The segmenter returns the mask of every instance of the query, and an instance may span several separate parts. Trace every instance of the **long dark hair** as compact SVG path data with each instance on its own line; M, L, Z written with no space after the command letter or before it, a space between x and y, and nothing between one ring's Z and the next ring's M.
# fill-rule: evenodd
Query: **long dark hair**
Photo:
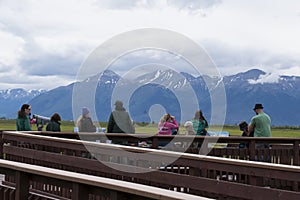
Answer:
M18 112L18 117L21 118L26 118L26 114L25 109L27 109L31 106L28 104L23 104L21 108Z
M202 110L197 110L195 113L194 119L197 120L202 120L206 121L206 120L203 114Z
M57 122L61 121L61 118L59 114L58 113L54 113L51 117L51 119L49 120Z

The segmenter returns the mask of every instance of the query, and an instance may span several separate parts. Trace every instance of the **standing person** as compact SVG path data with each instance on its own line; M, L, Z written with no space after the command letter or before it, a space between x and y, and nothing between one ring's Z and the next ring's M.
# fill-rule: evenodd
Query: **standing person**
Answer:
M32 130L30 124L30 120L29 115L31 111L31 106L28 104L23 104L21 108L18 112L18 116L16 120L16 130L19 131L30 131Z
M158 134L161 135L176 135L178 132L179 127L177 122L174 116L172 116L168 113L166 114L164 114L160 121L158 125Z
M209 128L208 123L203 114L202 110L197 110L194 117L191 121L193 124L193 128L196 133L196 135L200 135L203 136L207 135L207 131L206 128Z
M60 124L61 126L60 120L61 122L61 118L59 114L58 113L54 113L51 117L50 122L48 123L46 127L46 131L59 132L61 131Z
M128 113L124 107L122 101L117 100L115 103L115 109L110 115L107 130L108 133L135 133L135 129L134 128L133 123Z
M254 117L252 117L251 121L248 127L248 131L250 134L253 130L254 132L254 137L271 137L271 130L270 126L271 122L270 116L263 112L263 105L261 104L255 104L255 106L253 109L256 114Z
M254 137L271 137L271 130L270 126L271 122L270 116L263 112L263 105L261 104L255 104L255 106L253 109L256 114L257 115L253 116L249 125L248 128L249 133L252 133L250 132L254 131ZM264 154L259 154L261 155L256 155L259 157L257 158L259 161L266 162L270 162L270 157L269 155L265 156ZM270 148L270 145L267 143L261 143L263 144L258 143L260 144L255 144L255 146L257 149L261 149Z
M79 130L79 132L96 132L96 126L94 125L90 116L90 112L88 108L87 107L83 107L82 110L82 114L77 121L77 126Z

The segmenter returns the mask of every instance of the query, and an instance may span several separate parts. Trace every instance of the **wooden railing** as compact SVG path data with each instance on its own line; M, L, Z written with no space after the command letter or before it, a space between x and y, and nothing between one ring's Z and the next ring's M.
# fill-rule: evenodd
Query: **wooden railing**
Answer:
M33 200L52 199L90 200L97 199L118 200L137 199L142 200L159 199L180 200L184 199L193 200L205 200L206 198L182 193L144 185L116 180L77 173L49 168L39 166L4 160L0 160L0 173L13 177L14 177L15 181L12 186L4 185L0 185L0 199L5 200L16 200L35 199Z
M164 189L181 191L189 194L214 198L259 199L300 199L300 167L249 161L229 159L207 156L141 148L121 145L113 145L100 143L66 139L15 132L3 132L2 138L4 142L3 151L5 159L75 172L116 179L136 183L153 186ZM16 182L14 176L7 176L4 183L8 185Z
M120 134L112 133L108 134L90 133L83 133L77 134L64 132L60 133L46 132L31 132L32 134L66 138L89 141L97 141L103 143L110 139L115 144L121 144L131 146L138 146L139 143L143 141L149 143L149 148L158 149L164 149L174 151L206 155L243 160L260 161L280 164L295 165L300 166L300 152L299 148L300 138L285 138L281 137L274 138L240 137L236 136L228 137L215 137L191 136L181 135L173 136L141 134ZM268 144L270 148L256 148L257 145L261 145L263 144ZM216 148L210 148L212 143L216 143ZM243 144L244 148L239 148L239 144ZM162 145L169 144L166 146Z

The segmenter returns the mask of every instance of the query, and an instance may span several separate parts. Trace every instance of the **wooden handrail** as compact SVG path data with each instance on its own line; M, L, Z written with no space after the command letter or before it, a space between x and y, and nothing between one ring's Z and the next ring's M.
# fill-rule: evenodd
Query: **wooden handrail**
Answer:
M34 143L42 145L49 145L49 142L54 142L50 144L53 147L63 147L72 149L76 147L71 145L77 145L76 148L80 145L81 146L83 145L87 147L95 147L100 148L102 152L106 152L113 153L113 151L118 151L118 156L120 151L126 152L141 153L138 155L147 156L147 152L152 155L160 157L162 156L170 158L179 158L192 160L197 161L207 161L217 163L229 164L235 166L247 166L258 167L264 169L271 169L283 171L289 171L300 172L300 166L293 166L278 164L275 165L270 163L241 160L233 160L229 159L203 155L192 154L188 154L180 152L169 151L165 151L154 149L124 146L124 145L111 144L90 142L88 141L74 140L62 138L58 138L46 136L36 135L21 132L9 131L5 131L3 138L8 140L14 138L20 138L20 141L27 142L32 142L33 139L35 139ZM84 147L82 150L86 150Z
M165 188L183 188L193 194L202 194L203 190L212 194L229 196L240 198L244 196L243 192L252 191L249 197L258 197L258 192L262 192L265 196L272 196L273 199L283 198L300 197L299 193L300 167L286 165L266 163L243 160L238 160L193 154L189 154L177 152L126 146L68 139L37 135L29 133L11 132L8 131L3 133L3 141L11 144L9 145L4 145L4 152L7 159L18 160L25 162L76 171L83 173L91 173L114 178L141 183L146 183ZM266 191L260 187L268 185L275 188ZM93 159L99 155L99 161ZM227 180L221 181L224 176ZM171 163L163 164L171 160ZM232 188L228 191L224 188ZM90 153L90 157L85 156ZM125 163L121 162L124 158ZM125 171L117 170L121 169Z
M61 170L39 166L16 162L4 160L0 159L0 168L5 174L6 170L13 171L23 174L29 174L32 176L39 176L48 178L55 179L87 186L87 188L91 187L103 188L115 191L134 195L138 196L142 199L164 199L177 200L181 199L196 200L204 200L208 199L208 198L182 193L144 185L117 180L94 176ZM30 179L29 177L26 184L28 187ZM20 194L20 196L26 196L26 194ZM73 196L72 199L76 199ZM15 184L18 185L18 183ZM18 188L15 189L18 190Z

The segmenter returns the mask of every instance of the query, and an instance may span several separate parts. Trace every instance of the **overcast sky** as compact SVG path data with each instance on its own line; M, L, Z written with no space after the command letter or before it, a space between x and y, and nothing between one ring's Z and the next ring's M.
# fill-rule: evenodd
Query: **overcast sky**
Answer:
M270 73L269 80L280 75L293 75L300 76L300 0L294 0L193 0L72 0L0 0L0 89L22 88L27 89L50 89L73 82L82 63L94 49L112 37L124 32L142 28L161 28L171 30L184 35L195 41L207 51L219 69L222 75L228 75L254 68L258 68ZM138 54L123 60L124 66L132 64L134 58L139 59Z

